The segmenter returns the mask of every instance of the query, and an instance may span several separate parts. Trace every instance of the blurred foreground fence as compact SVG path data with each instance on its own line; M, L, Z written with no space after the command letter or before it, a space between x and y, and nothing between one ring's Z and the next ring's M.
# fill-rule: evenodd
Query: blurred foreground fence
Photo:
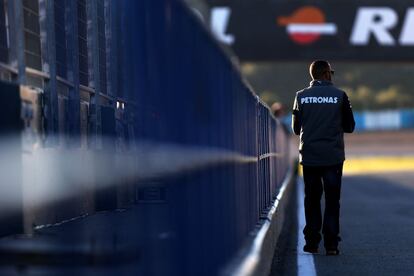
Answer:
M273 118L270 111L244 83L238 70L213 40L211 35L203 29L193 14L178 1L121 1L124 21L122 25L124 29L126 48L123 59L131 61L126 86L135 91L137 105L135 109L135 138L140 139L223 150L240 156L224 164L213 164L193 172L161 180L166 190L166 199L177 240L178 253L172 263L184 275L212 275L236 253L258 222L261 215L265 214L274 199L287 172L289 163L288 137L280 122Z
M45 108L37 93L34 102L24 92L27 88L19 88L23 100L21 116L25 119L24 141L31 144L30 150L25 150L23 161L23 215L26 231L39 230L43 226L86 214L93 215L96 211L135 207L140 215L132 215L121 225L124 237L130 235L130 242L140 248L141 260L138 265L145 274L192 275L215 275L241 248L262 217L266 215L280 188L290 166L288 134L280 121L276 120L269 110L243 81L237 68L201 24L196 16L182 2L173 0L116 0L113 7L120 21L117 30L120 50L117 54L118 66L109 73L118 78L125 95L131 95L126 107L119 101L96 107L87 118L89 129L102 125L101 141L87 146L75 145L45 148L42 143L50 134L41 132L48 121L38 109ZM154 238L167 243L152 243L151 239L141 239L136 245L133 240L140 236ZM124 124L118 115L119 109L123 109L129 119ZM42 158L46 155L53 168L42 167ZM67 193L76 191L71 197L61 201L58 193ZM103 231L111 231L115 226L109 223ZM52 199L43 196L53 189ZM35 206L24 204L30 198ZM111 185L101 185L109 180Z

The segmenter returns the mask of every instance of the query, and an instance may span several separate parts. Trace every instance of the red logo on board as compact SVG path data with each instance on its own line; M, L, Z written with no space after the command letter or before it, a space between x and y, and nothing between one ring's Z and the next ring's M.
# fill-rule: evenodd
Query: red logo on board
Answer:
M298 9L294 11L291 15L287 16L282 16L277 18L277 24L280 26L285 26L288 34L292 40L298 44L304 45L311 44L315 42L323 35L335 35L337 32L337 28L336 24L332 23L327 23L324 13L320 9L316 7L310 6L306 6Z

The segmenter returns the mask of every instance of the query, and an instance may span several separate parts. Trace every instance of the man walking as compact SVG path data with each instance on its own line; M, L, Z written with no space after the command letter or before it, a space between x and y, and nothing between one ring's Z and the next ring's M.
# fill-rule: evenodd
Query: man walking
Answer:
M343 132L351 133L354 129L355 123L350 103L345 92L336 88L332 83L333 70L328 62L323 60L316 60L310 65L309 70L312 80L309 87L297 92L294 103L292 118L292 128L295 134L300 136L299 152L300 156L300 162L303 166L303 174L305 186L305 197L304 201L306 225L303 231L306 242L303 251L311 253L317 253L321 235L321 226L327 255L338 255L339 229L339 217L342 171L345 158ZM322 219L320 199L325 191L325 209L322 228Z

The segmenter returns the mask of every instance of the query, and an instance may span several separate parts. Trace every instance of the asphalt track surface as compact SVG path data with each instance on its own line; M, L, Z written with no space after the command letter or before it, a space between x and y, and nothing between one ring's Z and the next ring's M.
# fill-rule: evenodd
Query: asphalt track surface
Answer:
M340 256L325 256L325 251L321 242L318 255L313 255L316 275L414 275L414 170L391 172L379 164L380 169L376 172L353 174L345 174L343 178L341 204L341 235L342 241L339 246L341 252ZM381 156L414 156L414 132L390 133L370 133L346 137L348 162L352 163L353 158L359 158ZM270 275L298 275L298 255L303 254L297 250L298 237L297 212L296 202L291 202L287 222L284 227L273 261L272 271Z
M414 130L406 130L402 131L373 132L350 134L345 134L346 156L349 158L361 156L414 156Z

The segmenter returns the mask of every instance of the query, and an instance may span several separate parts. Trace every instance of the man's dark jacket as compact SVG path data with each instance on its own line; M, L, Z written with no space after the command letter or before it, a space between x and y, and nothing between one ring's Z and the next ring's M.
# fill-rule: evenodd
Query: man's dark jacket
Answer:
M295 134L300 136L300 144L299 148L301 165L310 166L327 166L340 164L345 160L343 132L351 133L354 129L355 123L351 106L347 96L345 92L336 88L330 81L317 80L313 80L309 87L297 92L293 108L292 121L292 128Z

